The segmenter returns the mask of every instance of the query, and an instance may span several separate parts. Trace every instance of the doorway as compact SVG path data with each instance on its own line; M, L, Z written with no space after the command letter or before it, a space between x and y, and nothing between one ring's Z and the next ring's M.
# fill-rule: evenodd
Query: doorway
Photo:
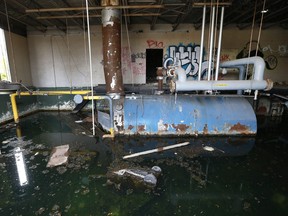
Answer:
M163 65L163 49L146 49L146 83L156 82L157 81L156 78L157 77L156 73L157 67L162 67Z

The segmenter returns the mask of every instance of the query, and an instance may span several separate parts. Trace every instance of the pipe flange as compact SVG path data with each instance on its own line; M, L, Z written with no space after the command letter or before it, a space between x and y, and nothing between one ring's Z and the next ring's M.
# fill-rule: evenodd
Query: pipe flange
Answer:
M263 90L267 91L271 90L273 87L273 81L270 79L266 79L267 87Z
M176 82L173 80L171 80L169 84L169 88L171 93L174 93L176 90Z

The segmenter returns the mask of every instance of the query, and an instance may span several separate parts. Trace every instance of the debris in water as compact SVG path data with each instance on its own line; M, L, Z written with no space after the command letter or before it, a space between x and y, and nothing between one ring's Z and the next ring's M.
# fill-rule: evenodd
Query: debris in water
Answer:
M212 147L208 146L204 146L203 149L207 151L213 151L216 150Z
M221 152L224 153L226 153L222 150L217 148L214 148L210 146L203 146L203 149L207 151L210 151L211 152L216 150Z
M162 152L162 151L171 149L179 147L185 146L191 143L187 142L184 142L182 143L177 144L161 147L154 149L145 151L132 154L124 156L123 159L125 159L139 156L153 153L158 152Z
M121 183L131 183L135 186L143 186L152 188L156 186L157 182L157 178L161 173L161 168L157 166L154 166L150 169L138 168L132 169L134 168L121 169L117 171L112 171L107 173L107 176L110 181L116 185L120 184Z
M67 143L67 145L63 145L59 146L53 148L52 151L50 158L48 162L47 167L52 167L61 165L67 162L68 158L68 154L69 146Z
M75 123L82 123L84 121L82 120L76 120Z
M59 174L63 174L64 173L67 171L67 168L62 166L60 167L58 167L57 170Z
M40 207L42 208L38 208L40 209L36 211L35 214L36 215L41 215L45 210L45 208L44 207Z

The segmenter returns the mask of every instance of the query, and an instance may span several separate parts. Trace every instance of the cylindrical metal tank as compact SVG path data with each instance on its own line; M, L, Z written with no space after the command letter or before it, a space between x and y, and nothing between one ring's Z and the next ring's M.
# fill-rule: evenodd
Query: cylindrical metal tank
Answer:
M250 103L243 97L234 96L180 95L126 95L124 102L124 127L123 134L172 135L181 135L185 134L190 135L251 135L256 134L257 128L256 116Z

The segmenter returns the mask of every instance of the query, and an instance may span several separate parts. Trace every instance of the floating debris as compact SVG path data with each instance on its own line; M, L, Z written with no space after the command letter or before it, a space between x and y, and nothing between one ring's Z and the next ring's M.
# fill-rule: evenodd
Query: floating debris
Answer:
M217 148L214 148L210 146L203 146L203 149L207 151L210 151L211 152L216 150L221 152L224 153L226 152L222 150Z
M135 186L143 186L152 188L156 186L157 182L157 178L161 173L161 168L157 166L154 166L150 169L138 168L121 169L117 171L112 171L108 173L107 174L108 180L116 185L120 190L120 184L126 182L131 183Z
M67 168L62 166L60 167L58 167L57 170L59 174L63 174L64 173L67 171Z
M67 145L63 145L59 146L53 148L52 151L50 158L48 162L47 167L52 167L61 165L67 162L68 158L68 154L69 146L67 143Z
M45 210L45 208L43 207L39 208L35 213L35 215L41 215Z
M161 147L157 148L136 153L124 156L123 159L125 159L139 156L144 155L145 155L157 152L162 152L162 151L171 149L180 147L185 146L191 143L187 142L184 142L182 143L177 144Z
M203 149L207 151L214 151L215 149L213 147L209 146L204 146Z

